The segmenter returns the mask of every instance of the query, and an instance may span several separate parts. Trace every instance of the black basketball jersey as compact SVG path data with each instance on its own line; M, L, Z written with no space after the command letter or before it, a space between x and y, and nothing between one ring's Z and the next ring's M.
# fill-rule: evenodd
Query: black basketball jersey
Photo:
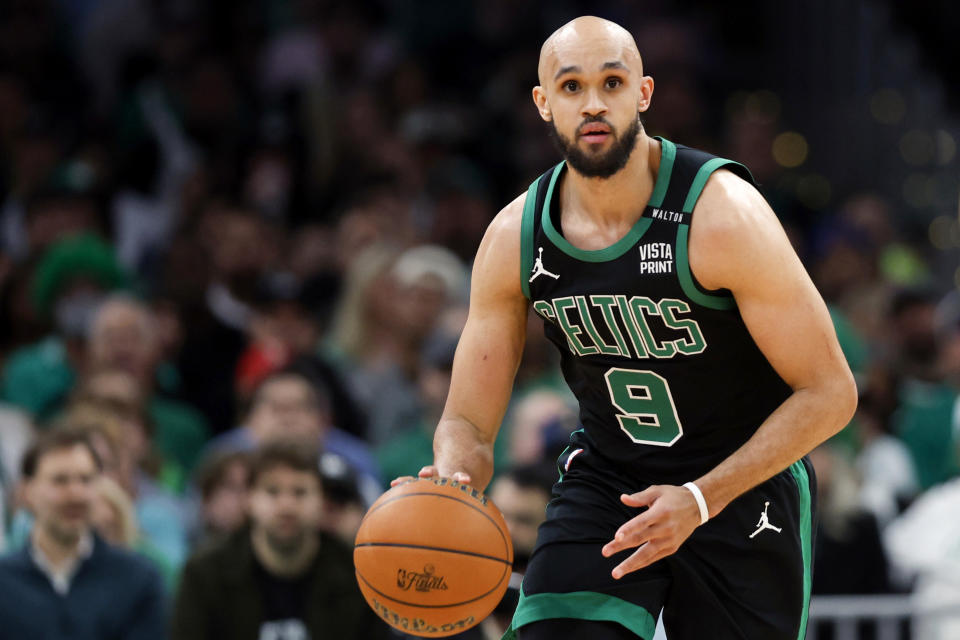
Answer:
M682 484L707 472L743 444L792 391L755 345L728 290L707 291L698 284L690 271L687 242L695 204L712 172L723 167L754 183L751 174L743 165L658 138L661 144L661 159L654 190L642 216L624 238L602 250L581 250L567 242L560 227L557 181L566 169L563 161L536 180L528 191L522 219L521 279L524 291L544 323L546 336L560 349L563 376L579 401L582 429L573 434L570 445L586 447L609 460L613 469L643 484L660 483Z

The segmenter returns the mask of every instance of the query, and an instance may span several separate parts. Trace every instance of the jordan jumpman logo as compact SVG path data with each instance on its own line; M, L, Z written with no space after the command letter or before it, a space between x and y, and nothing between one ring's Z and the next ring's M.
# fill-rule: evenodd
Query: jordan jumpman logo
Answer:
M528 282L533 282L535 278L541 275L545 275L554 279L558 279L559 276L548 271L543 267L542 256L543 247L538 247L538 256L535 261L532 274Z
M758 529L748 537L752 539L762 531L766 529L771 529L778 533L779 533L783 530L770 524L767 511L770 503L766 500L764 510L757 524Z

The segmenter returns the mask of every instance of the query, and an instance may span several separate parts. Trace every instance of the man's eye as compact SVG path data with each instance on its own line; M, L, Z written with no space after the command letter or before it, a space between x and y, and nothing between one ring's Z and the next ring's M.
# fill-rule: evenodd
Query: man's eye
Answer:
M564 83L563 87L565 91L571 92L575 92L579 88L579 84L575 81L571 80Z
M606 83L607 89L613 89L619 87L623 82L618 78L612 77L607 79Z

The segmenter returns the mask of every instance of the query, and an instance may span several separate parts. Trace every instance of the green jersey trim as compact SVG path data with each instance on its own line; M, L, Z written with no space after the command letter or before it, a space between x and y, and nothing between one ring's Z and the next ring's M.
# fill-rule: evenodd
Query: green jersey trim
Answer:
M583 250L572 245L554 227L550 214L550 207L556 182L565 167L565 161L558 164L551 177L543 204L541 225L550 241L570 257L586 262L604 262L617 259L638 242L652 223L652 218L641 216L627 234L611 246L597 250ZM658 206L653 204L655 197L661 203L666 193L672 171L675 154L675 146L669 140L661 140L661 161L654 187L648 206Z
M685 213L691 213L709 178L712 173L726 165L735 165L741 167L747 174L752 176L747 168L743 165L734 161L723 158L713 158L702 165L695 176L687 195L682 210Z
M736 304L733 296L715 295L707 294L699 290L695 284L688 260L688 245L689 225L679 223L677 227L676 250L676 259L678 280L686 296L692 301L701 306L717 310L730 310L735 308Z
M614 622L623 626L644 640L651 640L656 630L656 618L643 607L613 596L591 591L585 591L562 593L543 593L526 596L521 588L519 601L511 625L501 640L515 640L517 628L537 621L560 618L570 618L584 620Z
M812 527L810 481L804 462L800 460L792 464L790 469L798 486L799 498L799 513L800 517L799 532L801 545L803 568L803 596L801 621L797 638L801 640L805 637L808 618L811 590L811 571L812 551L811 547Z
M656 135L654 138L661 142L661 163L654 189L647 206L657 208L661 207L669 186L669 178L662 180L660 178L664 168L667 168L667 174L671 173L673 167L676 154L676 147L672 142Z
M534 241L533 237L537 187L539 179L533 182L528 189L522 214L521 227L521 284L523 293L527 300L531 297L528 278L533 268L533 247Z

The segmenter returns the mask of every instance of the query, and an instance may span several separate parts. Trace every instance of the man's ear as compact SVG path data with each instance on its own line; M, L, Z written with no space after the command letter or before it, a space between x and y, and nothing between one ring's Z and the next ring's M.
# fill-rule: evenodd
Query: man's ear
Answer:
M649 109L651 102L654 86L653 78L649 76L644 76L641 80L641 90L637 107L639 113L643 113Z
M552 116L545 92L542 87L538 85L533 88L532 92L532 96L539 113L542 119L547 122L552 121Z

